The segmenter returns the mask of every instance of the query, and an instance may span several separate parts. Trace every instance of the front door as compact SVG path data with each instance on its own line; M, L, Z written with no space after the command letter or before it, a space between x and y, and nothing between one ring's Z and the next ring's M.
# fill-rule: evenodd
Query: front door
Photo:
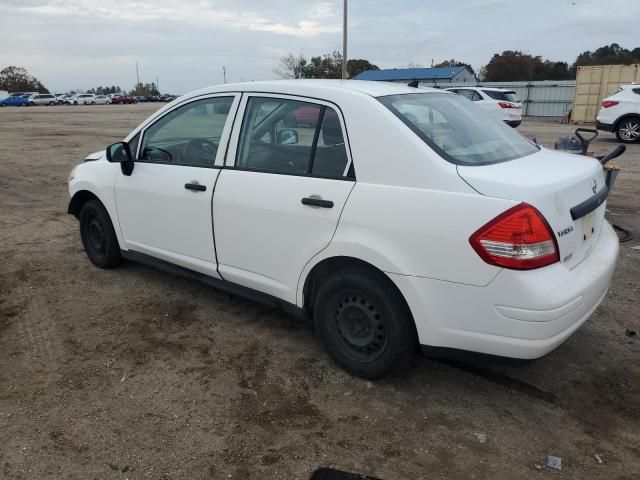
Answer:
M343 133L343 120L331 104L313 100L255 94L244 98L241 110L244 114L241 131L235 131L232 137L227 163L218 180L213 201L215 236L220 274L225 279L295 303L298 281L305 264L329 244L336 229L341 211L355 183L351 162Z
M131 175L118 175L115 184L115 191L119 222L127 249L153 256L213 276L217 276L216 260L211 213L213 189L220 170L230 128L229 113L236 105L234 94L227 94L195 100L175 108L145 128L138 140L137 155Z

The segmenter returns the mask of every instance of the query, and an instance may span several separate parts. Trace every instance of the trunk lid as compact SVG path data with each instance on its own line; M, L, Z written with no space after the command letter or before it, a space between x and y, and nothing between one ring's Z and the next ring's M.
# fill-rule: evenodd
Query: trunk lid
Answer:
M605 182L602 168L598 161L589 157L542 149L537 153L521 158L496 164L479 166L458 166L458 175L477 191L486 196L508 199L527 203L538 209L548 222L558 243L560 261L569 268L573 268L588 256L599 235L603 223L605 208L604 195ZM595 209L584 215L584 211L597 205Z

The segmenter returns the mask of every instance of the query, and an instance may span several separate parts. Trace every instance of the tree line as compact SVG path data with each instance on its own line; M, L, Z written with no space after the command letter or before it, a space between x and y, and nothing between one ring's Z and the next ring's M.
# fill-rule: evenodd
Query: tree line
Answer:
M586 51L579 54L573 64L546 59L516 50L505 50L501 54L496 53L477 75L479 80L495 82L506 81L553 80L575 80L578 66L640 63L640 46L630 51L613 42L613 44L599 48L594 51ZM279 63L274 70L275 74L282 78L341 78L342 56L338 51L332 53L314 57L308 60L302 55L289 54L281 58ZM347 60L348 77L352 78L366 70L379 70L378 66L365 59ZM470 64L454 59L449 59L432 65L436 67L452 67L465 66L475 75L476 73ZM423 66L411 62L407 68L418 68Z
M291 53L281 58L278 66L274 69L274 73L280 77L286 79L337 79L341 78L342 72L342 57L341 53L337 51L333 51L332 53L314 57L308 60L302 55L295 55ZM348 77L352 78L362 72L368 70L379 70L379 67L367 60L361 59L352 59L347 61L347 67Z

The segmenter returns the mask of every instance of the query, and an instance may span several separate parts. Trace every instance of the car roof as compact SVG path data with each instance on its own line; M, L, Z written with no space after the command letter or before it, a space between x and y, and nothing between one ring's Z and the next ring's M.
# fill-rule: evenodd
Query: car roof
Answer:
M223 92L251 92L274 93L309 96L326 97L339 92L351 91L375 97L380 97L390 95L435 92L442 92L442 90L428 87L413 88L401 83L354 80L281 80L250 82L210 86L187 94L186 97Z

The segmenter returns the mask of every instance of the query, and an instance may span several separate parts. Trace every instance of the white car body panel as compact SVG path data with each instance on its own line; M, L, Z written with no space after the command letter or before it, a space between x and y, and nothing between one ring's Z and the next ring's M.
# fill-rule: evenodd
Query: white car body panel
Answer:
M136 162L131 177L122 175L119 164L108 163L101 151L73 170L70 181L70 194L87 189L100 199L112 218L121 248L142 253L270 295L304 308L304 285L309 274L321 261L336 257L354 257L382 271L394 282L409 305L421 344L523 358L539 357L557 346L580 326L602 299L610 281L618 250L616 237L604 218L604 204L591 213L590 219L571 223L574 232L557 237L562 262L529 271L508 270L485 263L469 245L469 237L479 228L508 209L524 201L541 211L555 232L571 220L569 209L592 196L592 181L604 186L602 171L594 160L544 150L520 159L484 166L459 166L444 160L374 97L417 92L404 85L356 81L281 81L222 85L193 92L166 105L126 136L128 142L167 112L194 99L213 95L236 96L219 144L214 169ZM295 98L332 106L338 111L350 160L355 168L355 179L331 179L233 169L246 96L253 95ZM300 200L313 194L334 202L332 209L303 206ZM207 186L206 194L184 190L184 184L195 180ZM450 94L436 89L420 89L419 93Z
M425 317L416 320L419 338L428 345L466 350L507 357L529 359L538 358L559 346L585 322L602 300L610 283L619 249L617 235L605 221L597 242L589 257L574 269L570 270L560 263L525 272L503 269L489 285L480 287L394 274L388 274L404 294L412 312L425 312Z
M216 232L216 245L221 274L225 279L275 296L295 304L299 276L306 263L329 244L335 232L342 209L355 183L349 181L303 177L224 169L216 186L213 214ZM302 205L301 198L315 196L333 201L335 207L328 209Z
M574 267L588 255L604 223L604 204L589 214L575 221L571 219L570 209L606 187L602 168L598 161L589 157L542 149L538 153L515 160L480 167L459 166L458 170L461 176L482 194L487 196L522 201L535 206L543 215L556 234L561 260L569 268ZM572 230L562 235L557 233L567 229Z
M116 200L120 228L124 238L126 249L143 253L219 278L216 270L215 251L211 218L211 205L213 188L219 173L218 169L193 167L177 165L167 168L167 165L138 162L130 176L118 175L115 184ZM184 184L196 182L206 186L206 191L196 193L185 189Z

